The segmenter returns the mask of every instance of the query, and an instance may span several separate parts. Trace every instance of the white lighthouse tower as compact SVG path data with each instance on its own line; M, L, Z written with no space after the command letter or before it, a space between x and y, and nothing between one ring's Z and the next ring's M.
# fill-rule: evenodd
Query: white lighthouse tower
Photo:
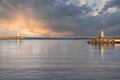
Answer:
M20 37L20 33L18 31L17 36L18 37Z
M100 35L101 38L104 38L104 32L105 31L101 30Z

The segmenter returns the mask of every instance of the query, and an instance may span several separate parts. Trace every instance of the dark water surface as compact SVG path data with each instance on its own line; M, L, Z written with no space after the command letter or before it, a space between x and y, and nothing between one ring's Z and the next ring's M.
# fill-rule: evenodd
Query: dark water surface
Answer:
M107 46L100 46L98 47L92 46L86 43L88 41L86 40L23 40L19 41L15 40L0 40L0 80L120 80L120 45L118 44L111 46L105 47Z

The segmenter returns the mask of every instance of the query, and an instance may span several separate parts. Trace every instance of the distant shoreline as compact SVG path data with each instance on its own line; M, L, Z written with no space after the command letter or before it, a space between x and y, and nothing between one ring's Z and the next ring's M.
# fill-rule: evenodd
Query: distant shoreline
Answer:
M75 37L29 37L15 36L8 36L6 37L0 37L0 40L27 40L31 39L34 40L38 39L41 40L73 40L86 39L95 39L92 37L87 37L83 38ZM114 38L116 37L112 38L113 39L117 39L119 38ZM110 38L110 39L111 39L111 38Z
M42 37L26 37L23 39L35 39L46 40L46 39L49 40L73 40L86 39L93 39L91 38L65 38L57 37L59 38L53 37L49 37L51 38L45 37L40 38Z
M73 40L86 39L93 39L91 38L72 38L74 37L70 38L72 37L67 38L61 37L24 37L22 38L0 38L0 40L17 40L18 39L23 40L27 40L32 39L33 40L37 39L42 40Z

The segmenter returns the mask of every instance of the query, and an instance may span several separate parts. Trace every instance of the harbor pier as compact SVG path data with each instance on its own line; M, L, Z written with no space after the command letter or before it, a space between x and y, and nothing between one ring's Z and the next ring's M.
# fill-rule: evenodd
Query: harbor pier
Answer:
M96 38L94 38L88 41L89 44L111 44L120 43L120 39L118 38L108 38L104 36L104 32L102 30L100 33L100 37Z
M11 39L23 39L25 37L21 36L20 36L19 32L16 36L0 36L0 40Z

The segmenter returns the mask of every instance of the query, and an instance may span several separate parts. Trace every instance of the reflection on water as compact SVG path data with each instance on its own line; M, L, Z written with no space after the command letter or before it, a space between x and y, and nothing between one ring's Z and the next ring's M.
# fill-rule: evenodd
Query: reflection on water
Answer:
M90 45L97 47L95 48L99 48L101 56L102 59L104 56L104 49L108 48L109 49L110 48L115 49L116 48L120 48L120 44L108 43L110 44L106 43L100 43L102 44L97 43L93 43Z
M111 45L104 45L106 44L92 46L86 43L88 41L84 40L0 40L0 80L120 80L120 46L119 44Z

